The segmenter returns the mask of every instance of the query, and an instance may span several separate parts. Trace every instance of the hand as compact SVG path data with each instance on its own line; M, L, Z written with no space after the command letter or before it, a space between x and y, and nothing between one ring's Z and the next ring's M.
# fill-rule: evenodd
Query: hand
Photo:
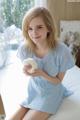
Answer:
M24 65L23 70L23 72L27 75L34 77L40 76L45 77L45 76L47 73L41 69L35 69L33 73L30 73L29 70L33 68L32 67L29 63L29 65Z
M33 73L29 73L27 74L33 77L42 76L43 78L45 74L46 74L43 70L39 69L35 69Z
M28 75L29 75L29 70L33 68L32 67L29 63L29 65L24 65L23 70L24 73Z

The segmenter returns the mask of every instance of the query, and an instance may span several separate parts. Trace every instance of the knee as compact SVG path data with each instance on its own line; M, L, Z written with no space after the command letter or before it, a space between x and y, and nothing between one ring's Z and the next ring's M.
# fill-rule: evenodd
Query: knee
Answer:
M24 117L22 120L26 120Z
M27 116L27 115L21 120L37 120L35 119L31 116Z
M31 120L33 119L24 118L21 120Z
M22 120L31 120L29 118L25 117L24 116Z
M25 120L25 118L21 119L24 120Z

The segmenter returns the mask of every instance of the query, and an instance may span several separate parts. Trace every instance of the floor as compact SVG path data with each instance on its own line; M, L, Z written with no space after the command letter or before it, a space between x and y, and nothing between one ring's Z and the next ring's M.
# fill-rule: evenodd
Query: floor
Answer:
M6 120L8 120L8 119L18 108L20 103L23 99L25 97L27 82L28 84L28 76L26 81L26 77L23 72L22 69L23 66L21 62L17 56L17 51L10 51L9 54L9 56L5 67L1 70L0 71L0 83L1 93L2 97L5 110L6 116Z

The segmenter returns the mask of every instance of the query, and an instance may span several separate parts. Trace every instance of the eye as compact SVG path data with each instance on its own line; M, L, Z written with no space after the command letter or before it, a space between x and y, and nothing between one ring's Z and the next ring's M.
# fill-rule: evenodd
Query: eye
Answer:
M44 27L41 26L38 27L39 29Z
M30 28L29 26L28 30L32 30L31 26Z
M36 27L39 29L40 29L44 28L41 26Z

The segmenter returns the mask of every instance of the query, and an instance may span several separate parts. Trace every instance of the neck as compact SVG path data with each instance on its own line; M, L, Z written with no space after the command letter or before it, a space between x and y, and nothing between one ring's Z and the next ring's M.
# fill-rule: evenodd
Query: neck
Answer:
M48 46L49 45L40 45L35 48L35 52L36 56L40 57L41 58L45 56L49 51L50 50Z
M48 49L49 48L47 44L47 42L43 42L45 43L39 44L36 46L36 49L41 50Z

